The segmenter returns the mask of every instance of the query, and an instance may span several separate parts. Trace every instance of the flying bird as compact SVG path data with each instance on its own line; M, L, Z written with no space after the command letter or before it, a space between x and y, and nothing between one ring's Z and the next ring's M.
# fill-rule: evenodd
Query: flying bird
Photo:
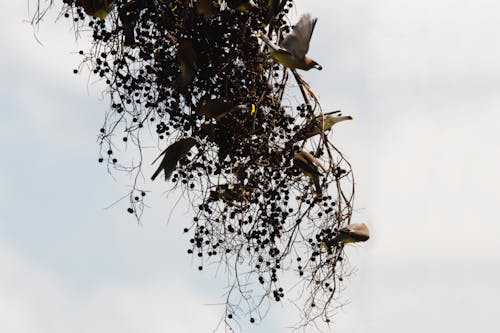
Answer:
M184 138L172 144L163 151L153 162L153 164L163 155L164 155L163 159L157 169L152 176L151 179L153 182L160 173L163 169L165 176L165 180L168 180L176 167L179 160L186 156L190 149L196 144L196 140L193 138Z
M322 67L315 61L306 55L309 49L310 40L317 20L317 18L312 19L310 14L304 14L293 28L292 32L285 37L279 46L271 42L267 36L260 33L257 34L257 37L261 38L268 47L272 58L277 62L289 68L293 69L310 70L311 68L315 68L321 71Z
M80 3L84 10L87 15L100 18L100 19L104 19L113 8L115 3L115 0L80 0Z
M322 191L320 183L320 176L322 176L320 169L326 172L326 171L317 159L311 154L304 150L302 150L294 154L293 159L293 165L300 170L307 176L313 180L315 188L316 194L322 196Z
M314 120L296 132L293 138L294 143L296 141L305 140L321 133L326 132L331 129L333 125L346 120L350 120L355 119L351 116L337 116L333 114L323 114L325 115L320 115L314 118Z
M191 40L186 38L179 40L178 51L178 61L180 69L180 73L175 82L175 89L182 89L186 87L193 79L195 75L197 68L197 57Z
M370 237L368 228L366 224L362 223L353 223L343 228L339 229L336 236L332 239L323 241L322 245L327 249L329 249L335 246L339 243L349 243L362 242L367 241Z

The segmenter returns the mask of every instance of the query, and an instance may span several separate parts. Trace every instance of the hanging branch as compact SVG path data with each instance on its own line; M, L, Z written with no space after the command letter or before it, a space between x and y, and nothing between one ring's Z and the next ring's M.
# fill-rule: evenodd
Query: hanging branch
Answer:
M198 270L214 265L228 276L228 285L221 324L231 328L236 318L249 317L250 322L263 319L273 302L285 301L296 305L302 315L297 327L317 326L320 320L328 325L338 304L339 285L349 273L342 242L325 247L351 220L353 210L354 182L351 166L342 153L329 140L327 131L334 125L311 88L292 66L291 71L305 103L293 103L284 98L295 92L288 87L288 69L274 62L272 36L279 36L274 43L291 47L287 37L297 29L308 29L307 17L294 28L287 22L286 15L293 4L290 0L258 0L255 7L246 2L201 0L193 1L126 0L104 1L64 0L60 15L72 20L77 35L90 27L93 42L89 51L80 50L83 60L75 73L88 69L107 84L110 106L98 135L101 154L99 159L111 172L129 174L132 180L131 189L124 198L129 198L128 211L140 221L150 192L149 174L162 178L165 172L167 192L178 194L190 203L194 216L192 222L186 223L184 232L190 236L188 253L199 260ZM297 166L296 151L307 153L306 146L316 147L311 167L317 169L319 180L311 179ZM32 23L38 25L48 9L38 3ZM159 157L154 166L149 166L152 142L156 142ZM266 38L256 38L267 30ZM129 156L133 156L131 164L126 161ZM298 133L313 133L303 137ZM322 68L317 63L312 68Z

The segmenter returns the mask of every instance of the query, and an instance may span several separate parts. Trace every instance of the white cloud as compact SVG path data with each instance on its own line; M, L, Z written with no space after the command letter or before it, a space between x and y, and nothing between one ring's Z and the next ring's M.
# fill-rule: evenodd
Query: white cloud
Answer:
M94 285L84 293L75 289L49 271L19 254L5 242L0 242L0 259L2 263L0 278L0 319L0 332L30 333L47 332L53 333L62 332L155 332L187 332L207 331L207 328L215 328L220 315L220 307L206 306L211 300L176 276L157 276L150 280L133 283L126 283L118 281L108 284Z
M468 114L449 110L426 119L416 114L396 116L394 120L385 123L383 132L375 142L378 148L369 173L364 172L371 177L371 188L363 188L372 193L370 210L372 214L375 228L375 241L389 252L394 245L407 249L393 254L404 256L410 253L417 257L445 256L449 261L461 255L477 257L483 253L490 257L500 252L500 248L495 239L500 232L500 227L493 220L496 208L495 198L496 189L500 184L496 175L500 162L500 157L494 152L500 144L500 136L492 137L491 133L495 131L495 122L491 120L500 116L490 113L483 113L483 118L477 117L472 120Z
M31 26L25 21L28 17L27 10L27 1L8 2L4 12L10 13L0 21L0 37L9 51L0 54L0 70L5 78L0 83L0 88L3 92L2 107L4 109L0 126L2 136L17 140L18 144L30 136L34 136L33 140L43 142L45 146L53 148L56 152L67 151L92 140L77 140L83 136L93 138L103 118L104 112L108 107L106 103L98 102L104 84L87 82L87 74L76 76L71 71L81 63L81 56L75 53L81 48L87 45L85 40L79 40L80 46L75 42L68 19L62 19L54 22L60 3L55 3L54 7L40 27L38 37L44 42L43 46L37 43Z

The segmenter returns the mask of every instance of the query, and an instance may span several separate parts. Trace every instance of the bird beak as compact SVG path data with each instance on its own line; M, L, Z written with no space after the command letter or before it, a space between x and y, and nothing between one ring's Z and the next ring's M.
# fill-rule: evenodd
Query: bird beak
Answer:
M324 113L324 115L328 115L337 114L341 112L341 110L334 110L336 111L332 111L330 112Z

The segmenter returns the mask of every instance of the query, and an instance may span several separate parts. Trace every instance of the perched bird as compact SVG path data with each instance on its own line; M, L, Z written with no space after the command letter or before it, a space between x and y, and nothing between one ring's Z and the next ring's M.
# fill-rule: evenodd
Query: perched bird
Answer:
M261 38L268 47L271 55L275 61L289 68L294 69L310 70L311 68L315 68L321 70L322 66L306 55L309 49L310 40L317 20L317 18L312 19L310 14L304 14L293 28L292 32L285 37L279 46L272 43L267 36L260 33L257 34L257 37Z
M210 201L222 200L229 203L235 201L242 201L247 199L250 194L245 188L243 184L221 184L216 186L215 190L210 192Z
M323 174L318 170L320 169L326 172L326 171L317 159L313 155L308 152L304 150L301 150L294 154L293 159L293 165L304 173L304 174L312 179L314 183L316 194L322 195L322 191L320 183L320 177Z
M80 0L80 3L84 10L87 15L100 18L100 19L104 19L113 8L115 3L115 0Z
M331 114L323 114L325 115L320 115L314 118L315 119L304 127L297 131L293 138L294 143L296 141L305 140L326 131L330 130L332 126L339 122L355 119L351 116L338 116Z
M211 0L197 0L195 4L195 7L197 12L201 17L202 15L206 22L207 21L211 19L211 18L215 16L217 8L214 5L213 1Z
M207 100L203 100L198 104L195 112L208 118L214 118L218 120L222 119L229 111L229 113L240 110L249 110L252 108L247 105L242 104L238 105L234 103L222 98Z
M175 89L182 89L186 87L190 83L191 83L195 75L197 68L197 57L191 40L186 38L179 40L178 51L178 61L180 69L180 73L175 82Z
M150 179L154 181L161 171L163 170L165 175L165 180L168 180L176 167L179 160L186 156L190 149L196 144L196 140L193 138L184 138L172 144L163 151L153 162L153 164L163 155L164 155L163 159L160 164L158 168Z
M257 8L257 5L251 0L226 0L228 7L235 10L242 12L243 12L252 8Z
M327 250L335 246L340 242L345 243L363 242L369 240L369 231L367 226L363 223L353 223L343 228L339 229L336 236L332 239L323 241L322 244Z

